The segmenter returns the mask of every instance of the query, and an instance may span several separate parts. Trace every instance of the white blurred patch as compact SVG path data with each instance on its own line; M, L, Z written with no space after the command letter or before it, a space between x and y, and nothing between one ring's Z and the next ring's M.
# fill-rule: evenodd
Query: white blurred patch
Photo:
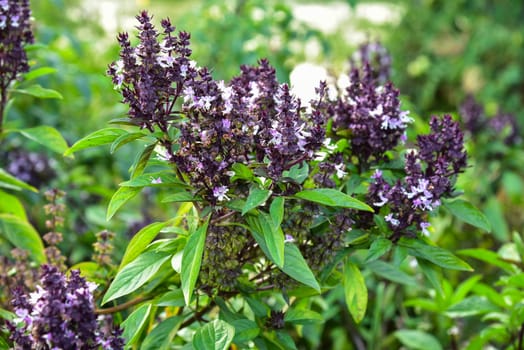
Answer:
M328 79L328 72L324 67L311 63L304 62L297 65L292 71L290 75L291 90L293 94L300 98L300 99L304 105L316 97L315 89L319 86L320 81Z

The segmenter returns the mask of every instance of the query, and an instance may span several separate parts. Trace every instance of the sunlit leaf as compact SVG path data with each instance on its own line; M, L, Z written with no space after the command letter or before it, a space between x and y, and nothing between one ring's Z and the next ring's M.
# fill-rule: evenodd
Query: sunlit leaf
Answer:
M64 155L66 156L83 149L94 147L111 143L116 139L122 135L127 134L127 132L121 129L117 128L105 128L96 131L86 136L75 143L71 147L65 151Z
M368 298L368 293L364 278L357 266L349 261L347 261L344 267L343 276L344 295L347 307L354 320L358 325L363 319L366 313Z
M150 303L147 303L142 305L130 314L124 322L122 322L121 327L123 328L123 332L122 336L126 341L126 346L130 346L134 344L139 340L142 333L146 325L152 306Z
M29 222L17 216L10 214L0 214L0 233L10 242L16 247L29 252L30 259L40 264L45 262L44 246L39 234Z
M118 210L127 202L136 196L141 190L141 188L135 187L120 187L113 195L108 206L106 216L106 220L109 221Z
M295 194L295 197L310 201L328 206L350 208L367 211L373 212L373 209L365 203L358 200L346 194L334 189L321 188L321 189L304 190Z
M12 89L11 92L16 93L28 95L39 98L46 99L63 99L63 96L57 91L51 89L43 88L40 84L36 84L20 89Z
M62 154L68 149L67 143L59 132L55 128L48 126L39 126L31 128L18 130L18 132L27 138L36 142L57 153Z
M235 328L224 321L217 319L204 325L195 332L192 343L195 349L204 350L228 350L235 334Z
M182 261L181 282L182 289L186 305L189 305L191 298L200 270L205 243L208 224L208 220L206 223L199 227L196 231L191 234L183 251Z

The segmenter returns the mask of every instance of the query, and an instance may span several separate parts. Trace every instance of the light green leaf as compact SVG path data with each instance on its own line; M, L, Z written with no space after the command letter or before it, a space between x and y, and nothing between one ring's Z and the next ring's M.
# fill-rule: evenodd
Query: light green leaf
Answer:
M420 286L419 285L415 278L409 275L403 271L398 267L387 263L383 261L376 260L365 264L366 268L368 268L374 273L382 277L394 282L403 284L407 286L414 287Z
M399 240L398 245L408 248L409 255L425 259L437 265L447 269L466 271L473 271L473 269L465 262L457 257L447 250L434 246L429 245L418 239L402 238Z
M152 304L147 303L142 305L130 314L124 322L122 322L121 327L123 328L123 332L122 336L126 341L126 348L134 344L139 340L142 333L147 323L148 318L152 308Z
M168 172L164 171L159 171L161 172L146 173L135 177L127 181L120 183L119 186L132 187L160 186L169 186L172 188L177 188L178 186L187 188L189 186L179 180L172 174ZM153 183L156 181L158 184Z
M514 268L513 264L502 260L499 255L495 252L486 249L480 248L474 248L468 249L461 250L457 252L459 255L472 257L498 267L508 272L513 272Z
M130 262L134 260L138 256L142 253L158 234L169 222L157 222L148 225L136 233L131 240L128 245L125 252L120 265L120 269L121 269Z
M118 272L105 295L102 301L103 305L110 301L133 292L146 283L160 268L164 263L170 259L171 255L170 253L158 251L146 251L137 257L137 258L126 265Z
M114 140L111 145L110 149L110 153L112 154L118 150L118 149L126 144L138 139L145 137L147 135L143 132L134 132L132 133L127 133L123 134Z
M311 324L316 324L321 323L325 321L322 315L314 311L306 309L291 308L285 313L284 318L285 322L304 325Z
M162 198L162 203L173 202L195 202L203 200L201 199L203 198L194 195L193 193L184 190L179 192L173 193Z
M39 77L54 73L57 71L55 68L49 67L41 67L36 69L32 69L31 71L24 74L24 80L27 81L33 80Z
M133 179L138 176L142 174L155 148L156 144L157 143L153 143L144 148L144 150L140 153L138 155L134 162L130 168L131 175L131 179Z
M0 186L1 188L5 188L13 190L19 190L24 189L29 190L34 192L38 192L38 190L32 186L18 179L12 175L0 168Z
M122 135L127 134L127 131L117 128L103 128L105 129L98 130L90 134L73 144L70 148L65 151L64 155L67 156L75 152L88 148L94 147L111 143L116 139Z
M252 170L245 165L240 163L236 163L232 165L232 169L235 173L233 177L231 178L231 182L232 182L238 179L249 180L253 179L253 174Z
M271 217L264 212L260 212L258 217L266 245L269 255L268 257L281 269L284 265L285 261L284 250L285 250L284 246L285 240L283 232L280 226L276 226Z
M365 260L366 263L369 262L376 260L381 257L385 254L390 250L392 246L392 242L390 240L383 237L379 237L373 241L368 251L368 253Z
M285 201L284 197L278 197L274 198L270 206L270 215L274 225L276 226L280 226L283 220L284 214L284 207Z
M368 299L368 291L363 277L357 266L349 261L347 261L344 267L343 284L346 304L350 313L357 324L363 320L366 311Z
M271 191L263 189L260 189L256 187L252 187L247 198L243 208L242 211L242 215L246 214L248 211L257 207L264 203L269 197L271 195Z
M0 213L5 214L10 214L17 217L23 221L27 221L26 211L22 204L18 198L12 195L0 190Z
M373 212L372 208L366 204L346 194L334 189L321 188L321 189L304 190L295 194L295 197L310 201L321 204L329 206L349 208Z
M182 290L180 289L175 289L177 290L167 292L160 297L155 303L155 305L159 306L176 307L181 307L185 306L184 296Z
M478 296L477 295L464 298L459 302L449 307L445 312L448 317L455 318L460 318L472 316L485 314L491 312L497 311L500 309L490 302L487 298L483 296Z
M206 239L206 235L209 219L192 234L191 234L183 251L182 262L181 281L181 285L186 305L189 305L191 298L200 270L201 262Z
M460 200L448 201L444 201L444 206L449 210L451 214L455 216L461 220L469 224L484 230L491 233L491 227L490 223L484 214L469 202L458 199Z
M136 196L142 189L138 187L120 187L113 195L108 206L106 216L106 220L109 221L120 208L127 202Z
M235 328L224 321L216 319L200 328L195 332L192 343L194 348L200 350L227 350L229 347L235 335Z
M443 295L444 291L442 285L442 275L439 267L431 263L427 260L420 258L416 258L418 266L424 275L431 284L435 290L439 295Z
M395 337L404 345L413 350L442 350L442 347L437 339L432 335L422 331L416 330L399 330L394 333Z
M38 126L38 127L16 130L20 133L27 138L36 142L44 146L57 153L62 154L68 149L67 143L59 132L54 128L47 126Z
M294 181L299 184L302 184L307 178L309 174L309 168L308 163L304 162L300 164L296 164L293 166L288 170L284 171L282 175L284 179L288 178L293 180Z
M63 96L58 92L54 90L50 89L44 88L38 84L35 84L22 89L12 89L11 92L16 93L28 95L39 98L46 99L63 99Z
M143 350L166 350L171 349L172 342L183 320L183 316L181 315L179 316L174 316L166 319L159 323L147 336L144 340L140 349Z
M1 234L16 247L28 251L32 260L40 264L45 262L44 246L39 234L30 223L17 216L10 214L0 214L0 234Z

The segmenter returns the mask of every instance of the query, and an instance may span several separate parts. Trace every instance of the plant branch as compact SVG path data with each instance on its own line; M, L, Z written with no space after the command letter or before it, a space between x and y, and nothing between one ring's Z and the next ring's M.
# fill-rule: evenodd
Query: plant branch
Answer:
M150 299L149 297L141 296L126 302L122 304L107 308L101 309L95 309L95 314L110 314L125 310L126 309L142 302Z

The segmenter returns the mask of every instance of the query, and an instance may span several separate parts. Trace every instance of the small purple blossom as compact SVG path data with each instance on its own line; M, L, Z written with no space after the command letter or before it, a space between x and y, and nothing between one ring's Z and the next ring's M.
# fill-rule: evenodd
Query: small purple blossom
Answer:
M213 196L219 201L229 200L229 197L227 196L228 188L227 186L218 186L213 189Z
M379 42L366 42L358 47L358 49L351 58L351 65L358 69L362 68L365 64L369 64L372 69L372 75L378 84L384 84L390 80L391 70L391 57L387 49Z

